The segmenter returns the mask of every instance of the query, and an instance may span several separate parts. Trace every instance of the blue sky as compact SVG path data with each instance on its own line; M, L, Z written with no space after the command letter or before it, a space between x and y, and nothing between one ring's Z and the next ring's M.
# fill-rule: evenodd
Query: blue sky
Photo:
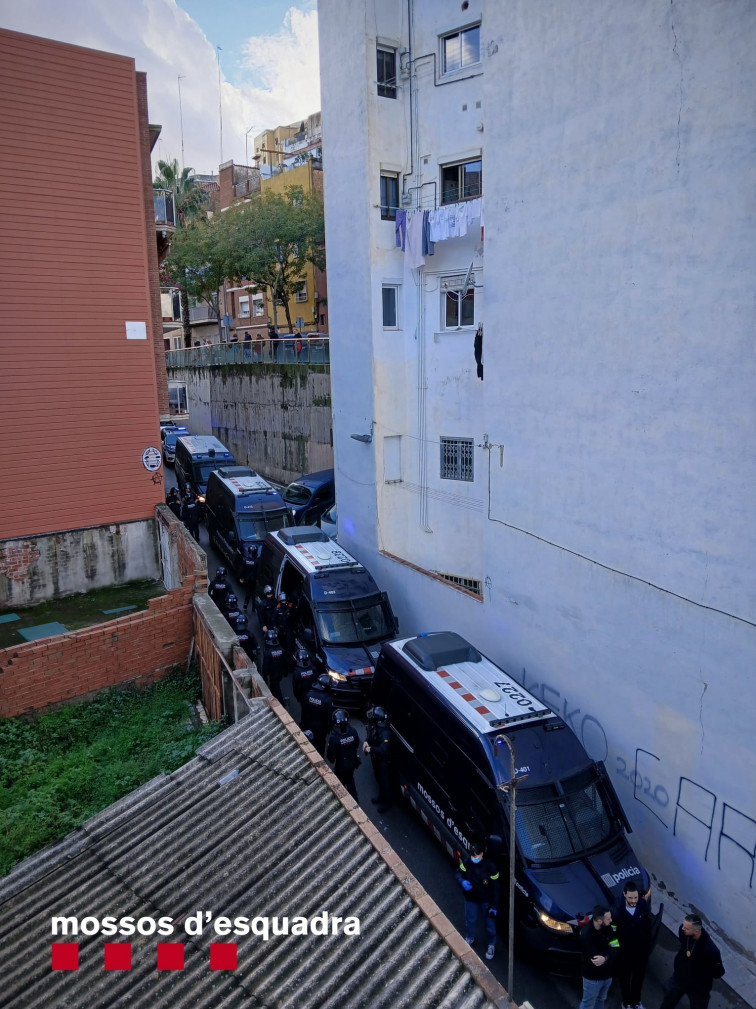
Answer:
M181 159L181 122L183 118L185 164L202 173L217 172L219 160L245 161L245 132L251 138L265 128L302 119L319 108L319 96L313 93L313 81L319 79L316 0L115 0L1 0L0 21L1 27L134 57L137 69L147 72L150 120L163 126L153 159ZM217 54L217 45L221 46L220 60L223 126L221 151ZM179 113L179 74L181 80L181 117Z

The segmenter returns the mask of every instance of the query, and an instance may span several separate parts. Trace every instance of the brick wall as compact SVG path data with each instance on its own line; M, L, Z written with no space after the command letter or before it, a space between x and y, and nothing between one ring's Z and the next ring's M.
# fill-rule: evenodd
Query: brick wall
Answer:
M184 528L165 506L160 506L158 520L164 519L176 549L180 586L165 595L149 600L148 609L78 631L0 650L0 717L9 717L39 711L51 705L90 695L105 687L129 683L144 686L167 674L175 664L186 664L193 635L193 599L195 592L207 591L207 573L203 555Z

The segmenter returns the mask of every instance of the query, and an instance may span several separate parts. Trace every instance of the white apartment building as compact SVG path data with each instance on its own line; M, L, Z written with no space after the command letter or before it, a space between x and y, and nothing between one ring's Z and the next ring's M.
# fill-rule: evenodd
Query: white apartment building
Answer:
M755 6L752 2L489 0L321 0L319 5L334 432L340 541L364 561L390 595L404 633L448 629L462 633L561 714L596 759L604 760L634 829L632 844L671 903L700 908L721 943L727 940L756 971L756 599L754 286ZM415 244L424 211L436 240L432 255ZM475 334L482 336L482 380L475 354ZM395 242L405 214L405 251Z

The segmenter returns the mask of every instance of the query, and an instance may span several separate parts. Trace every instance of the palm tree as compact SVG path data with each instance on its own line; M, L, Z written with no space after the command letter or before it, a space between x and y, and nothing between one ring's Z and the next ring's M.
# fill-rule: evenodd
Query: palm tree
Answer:
M194 176L193 169L187 167L179 170L178 162L175 158L170 161L157 161L157 174L153 181L153 188L173 191L177 227L185 227L193 220L197 219L209 202L208 192L202 189ZM189 319L188 294L182 285L180 292L184 342L185 347L191 347L191 329Z

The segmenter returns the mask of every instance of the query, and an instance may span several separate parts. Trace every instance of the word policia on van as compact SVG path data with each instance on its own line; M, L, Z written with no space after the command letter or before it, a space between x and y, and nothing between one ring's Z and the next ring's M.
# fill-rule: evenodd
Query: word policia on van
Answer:
M169 937L179 930L189 937L202 936L207 928L215 936L254 936L266 942L271 937L293 935L331 936L360 936L360 920L356 917L335 916L326 911L311 917L276 917L258 916L214 917L213 912L197 911L176 921L170 917L94 917L56 916L51 919L52 936L74 938L80 937L151 936ZM105 971L127 971L132 969L132 943L128 942L105 942L100 951L87 944L83 947L85 959L91 963L96 957ZM182 971L185 967L185 947L182 941L156 943L156 951L149 952L137 944L138 955L142 960L145 955L156 956L157 971ZM79 969L79 942L58 942L51 944L51 970L56 971L75 971ZM236 942L209 942L209 970L234 971L238 967Z

